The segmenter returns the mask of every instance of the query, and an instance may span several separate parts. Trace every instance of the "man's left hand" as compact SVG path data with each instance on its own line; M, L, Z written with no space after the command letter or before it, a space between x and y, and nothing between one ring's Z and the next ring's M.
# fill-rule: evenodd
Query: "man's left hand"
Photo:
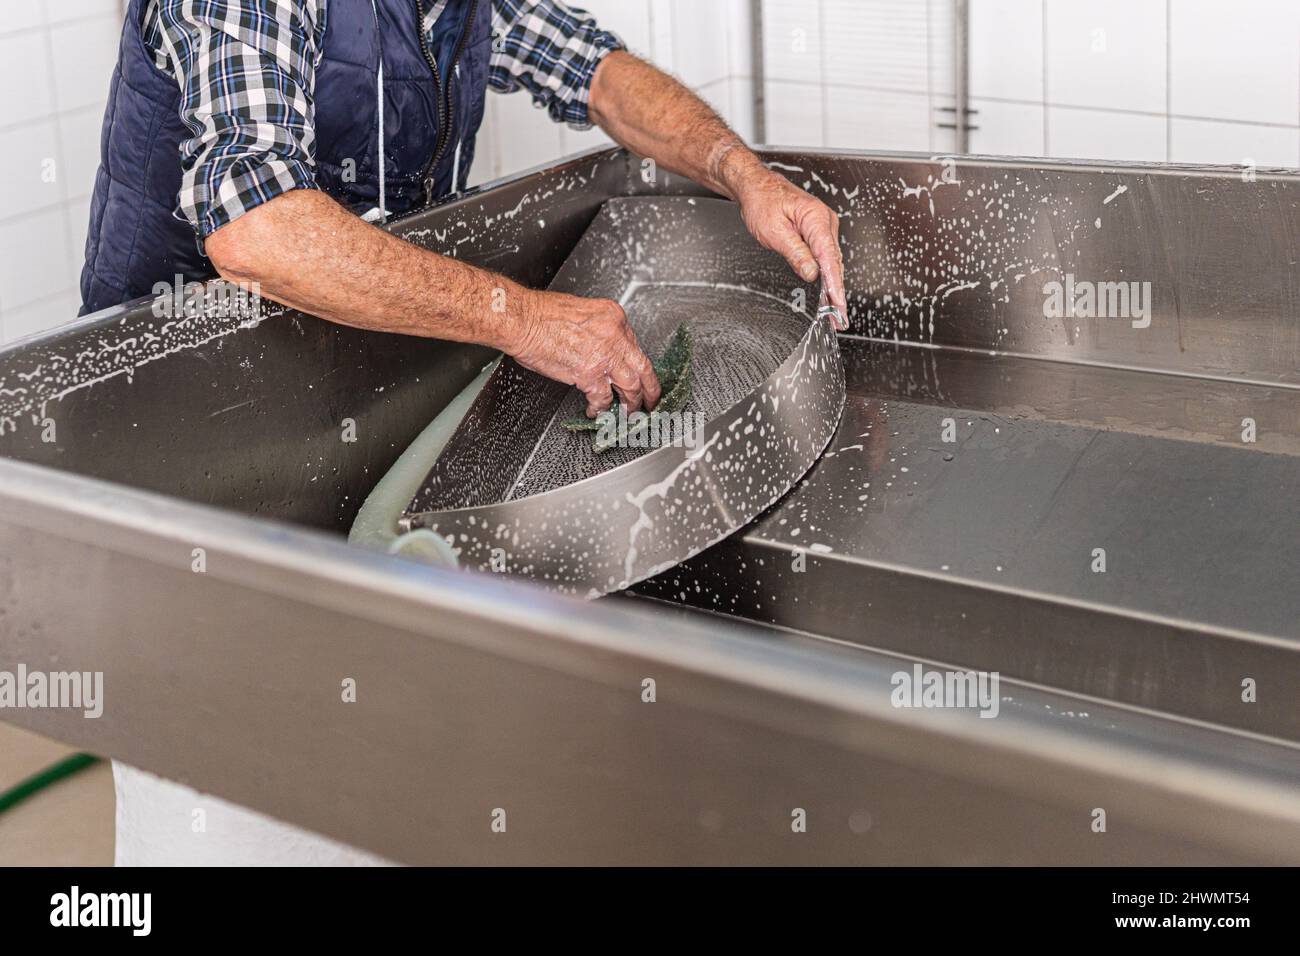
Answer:
M822 278L824 301L838 311L837 329L844 330L848 324L848 312L844 289L842 255L839 246L839 217L827 205L760 163L752 165L739 175L732 192L741 209L742 217L748 229L763 246L781 254L800 277L809 282Z

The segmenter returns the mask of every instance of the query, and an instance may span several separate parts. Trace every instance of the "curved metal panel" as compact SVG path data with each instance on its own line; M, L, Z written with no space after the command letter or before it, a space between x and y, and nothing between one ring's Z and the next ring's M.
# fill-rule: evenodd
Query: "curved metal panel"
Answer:
M559 423L568 415L581 414L582 396L509 362L496 371L402 519L407 528L427 528L450 539L465 566L526 576L566 591L591 596L622 589L703 550L752 520L787 491L812 466L835 430L844 401L843 370L835 334L815 313L819 289L798 282L778 255L763 249L747 235L735 205L720 200L640 198L609 201L551 286L561 291L623 299L639 338L651 352L683 318L692 332L696 357L692 396L671 442L656 448L621 447L597 456L586 433L570 434Z

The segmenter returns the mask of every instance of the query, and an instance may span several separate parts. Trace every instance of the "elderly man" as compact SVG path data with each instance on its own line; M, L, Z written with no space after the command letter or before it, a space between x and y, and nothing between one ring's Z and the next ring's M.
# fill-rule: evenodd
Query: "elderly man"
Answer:
M466 182L487 90L524 90L556 120L580 129L596 123L623 146L736 201L751 232L809 281L821 274L831 303L845 315L836 215L825 205L768 169L706 104L676 81L631 54L588 15L548 0L131 0L108 106L82 280L83 314L143 295L178 273L188 282L213 275L260 285L260 294L332 321L363 328L490 345L546 376L575 385L587 395L589 415L610 407L615 389L629 411L655 405L660 386L618 303L527 289L496 275L407 243L373 224L456 193Z

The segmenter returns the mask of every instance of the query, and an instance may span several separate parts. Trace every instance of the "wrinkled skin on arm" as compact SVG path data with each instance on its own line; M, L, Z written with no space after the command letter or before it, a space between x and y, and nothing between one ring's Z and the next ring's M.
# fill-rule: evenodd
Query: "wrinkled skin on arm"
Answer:
M611 383L631 411L656 403L660 389L651 364L640 348L621 306L611 300L589 299L529 289L505 277L425 250L359 219L323 193L315 190L293 190L253 209L210 234L205 251L221 275L230 281L257 282L266 297L328 320L360 328L482 344L499 349L540 374L582 389L592 415L611 406Z

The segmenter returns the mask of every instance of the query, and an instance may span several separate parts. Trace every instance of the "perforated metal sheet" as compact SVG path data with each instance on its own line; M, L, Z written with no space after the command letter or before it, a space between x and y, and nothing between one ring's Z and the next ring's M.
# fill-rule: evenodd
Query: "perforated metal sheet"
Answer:
M636 329L647 355L661 355L678 324L685 323L691 332L693 353L691 397L684 412L703 414L705 422L722 414L765 380L795 348L808 323L781 303L754 292L698 287L668 283L653 283L634 287L622 299L628 314L641 320ZM585 398L577 389L569 389L509 496L512 500L542 493L602 472L640 457L647 449L617 447L595 454L590 434L570 432L558 424L568 418L585 415Z
M826 321L815 319L819 288L799 282L780 257L760 247L746 232L734 205L719 199L642 197L613 199L605 205L550 286L556 291L621 300L647 354L658 355L680 323L691 329L693 348L691 399L685 409L707 423L689 445L592 451L591 435L566 431L559 422L584 412L585 402L577 390L543 378L506 360L493 375L406 511L404 526L428 528L448 537L466 566L525 575L567 591L593 595L623 588L691 556L747 523L792 487L818 457L833 432L843 405L844 383L837 342Z

